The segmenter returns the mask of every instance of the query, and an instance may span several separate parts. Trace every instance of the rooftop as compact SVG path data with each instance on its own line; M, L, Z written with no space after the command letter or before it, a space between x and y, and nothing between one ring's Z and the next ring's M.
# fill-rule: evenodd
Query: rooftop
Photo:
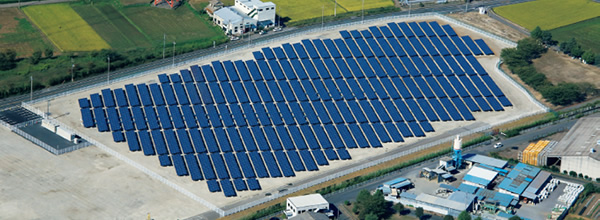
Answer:
M476 194L478 199L479 200L483 200L487 202L496 202L498 205L506 207L510 206L515 197L511 195L494 191L485 189L479 189Z
M404 182L404 181L408 180L406 178L400 177L386 182L382 185L387 185L389 186Z
M258 7L269 6L274 6L276 5L272 2L263 2L259 0L238 0L240 3L245 5L250 8L254 7L254 6Z
M540 169L523 163L518 163L515 167L507 176L498 186L498 187L507 191L521 195L529 184L530 184L540 171Z
M294 197L289 197L287 200L291 203L295 205L297 207L301 207L313 205L318 204L316 205L324 204L328 204L330 203L326 200L325 200L321 194L311 194L307 195Z
M588 156L600 161L600 145L597 144L600 139L600 115L595 115L593 116L587 116L579 119L577 122L552 150L549 154L549 156ZM592 147L596 152L591 152Z
M223 19L223 21L225 24L241 22L243 18L242 16L241 16L229 7L224 7L214 12L214 15L218 17Z
M475 194L478 189L482 189L481 188L474 186L462 183L458 186L457 190L465 192L472 194Z
M471 204L475 198L475 195L470 194L458 191L460 192L455 192L451 194L448 198L443 198L423 193L417 195L410 193L406 192L400 193L400 197L408 199L418 200L417 201L436 205L444 207L455 210L462 211L467 209Z
M494 180L498 174L498 172L493 171L476 166L475 166L464 176L463 180L486 186Z
M476 154L466 154L462 156L463 160L481 164L483 164L498 168L505 168L508 163L507 161L494 158L482 155Z
M524 195L526 193L531 195L527 198L534 199L538 193L547 181L551 178L551 174L545 171L541 171L526 189Z

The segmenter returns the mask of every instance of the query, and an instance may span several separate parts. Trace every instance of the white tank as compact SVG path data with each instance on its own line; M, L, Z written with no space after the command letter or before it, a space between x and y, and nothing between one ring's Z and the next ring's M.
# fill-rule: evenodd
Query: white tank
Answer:
M454 140L453 149L456 150L461 150L462 148L462 140L458 134Z

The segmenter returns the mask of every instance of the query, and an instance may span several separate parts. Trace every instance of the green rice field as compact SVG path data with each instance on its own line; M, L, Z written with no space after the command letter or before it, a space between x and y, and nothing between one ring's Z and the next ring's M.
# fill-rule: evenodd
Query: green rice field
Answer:
M553 38L559 41L567 41L571 39L571 38L575 38L580 45L584 45L584 47L590 49L596 53L600 53L600 17L595 18L573 24L552 30L551 31Z
M564 26L589 19L600 16L600 3L589 0L538 0L534 1L497 7L493 9L496 13L529 30L533 30L536 26L540 26L544 30L549 30Z

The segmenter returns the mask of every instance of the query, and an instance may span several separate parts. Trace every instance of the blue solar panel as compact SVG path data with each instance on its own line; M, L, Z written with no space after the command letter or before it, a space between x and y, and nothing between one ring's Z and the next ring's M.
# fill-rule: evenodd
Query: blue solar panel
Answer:
M207 180L213 180L217 178L215 174L215 172L209 156L206 154L197 154L198 159L200 163L204 177ZM212 181L208 181L210 187L210 182Z
M139 100L136 88L133 84L128 84L124 86L127 93L127 96L130 106L140 106L140 100Z
M112 90L108 89L103 89L102 91L101 89L102 96L104 103L105 107L116 107Z
M247 179L247 182L250 190L260 190L261 188L258 181L256 179L252 178L253 179Z
M477 39L473 41L481 48L481 49L485 55L494 55L494 53L488 46L485 42L485 41L481 39Z
M340 135L344 141L346 147L349 148L357 148L357 145L353 138L352 133L351 135L350 131L346 125L342 124L338 124L337 126L336 124L337 130L338 130Z
M344 30L340 31L339 32L342 38L350 38L352 37L348 31Z
M277 162L274 157L272 152L268 151L264 151L260 153L262 154L261 155L264 159L264 161L271 177L282 177L282 174L277 163Z
M123 129L127 131L134 130L135 130L135 126L134 126L131 114L128 108L119 108L119 114L122 121Z
M330 39L324 39L323 42L326 47L328 51L331 55L331 57L336 58L341 58L341 55L337 48L335 46L335 42Z
M410 27L415 34L416 36L421 37L425 36L425 34L421 29L419 25L415 22L410 22L408 23Z
M122 132L120 131L114 131L113 133L112 131L113 141L116 142L121 142L125 141L125 138Z
M504 110L501 104L497 101L495 97L486 97L486 99L492 107L494 111L502 111Z
M435 21L431 21L433 22L429 22L429 24L438 36L446 36L446 34L440 25Z
M431 107L426 99L417 99L417 101L419 105L427 117L429 121L439 121L439 119L434 111Z
M186 163L189 170L190 175L193 181L194 180L195 181L199 180L203 180L203 178L202 173L198 164L198 162L195 155L193 154L187 154L183 157L185 157Z
M397 128L393 123L386 123L384 124L385 128L389 134L390 138L394 141L392 142L402 142L404 141L401 134L400 133Z
M263 56L262 52L258 51L256 51L252 52L252 53L254 57L254 59L259 60L264 60L264 54Z
M229 142L229 139L224 129L222 128L215 128L214 131L218 144L220 148L220 152L231 152L232 150L231 146Z
M227 105L218 105L219 115L221 115L221 119L225 127L231 127L235 125L235 124L231 116L232 116L228 108L227 109Z
M288 43L284 43L286 44L282 44L282 46L286 54L289 59L296 59L298 58L296 54L292 45Z
M311 151L318 165L322 166L326 165L330 165L329 164L325 156L322 151L322 150L318 149L320 150L313 150Z
M118 88L114 90L114 92L115 98L117 102L117 106L120 107L128 107L129 105L126 97L125 92L122 88ZM90 107L89 102L86 98L87 108L89 108ZM80 102L80 106L81 108L81 104Z
M138 131L138 137L139 137L142 148L142 150L145 156L155 155L154 147L152 144L152 140L151 140L148 132L146 131Z
M271 150L276 151L283 150L283 148L273 127L263 127L263 130L266 136L271 148Z
M251 80L251 78L246 67L244 62L240 60L236 60L238 61L234 61L235 66L237 70L241 80L246 81Z
M334 39L334 42L339 50L343 58L348 58L352 57L352 55L345 43L344 40L340 39Z
M316 50L314 46L310 40L306 39L302 40L301 41L304 46L304 47L308 53L311 59L318 59L319 57L319 55Z
M436 112L439 117L442 121L448 121L452 120L445 110L441 103L436 99L429 99L428 101Z
M237 196L237 195L233 186L233 185L230 180L226 179L222 180L220 180L220 183L223 190L225 196L228 197L232 197Z
M452 36L451 38L455 45L456 45L463 55L470 55L471 53L471 52L464 43L460 37L456 36Z
M270 47L264 47L266 48L261 48L261 50L267 60L270 60L275 59L275 56L273 52Z
M80 109L80 111L82 116L83 126L86 128L94 127L96 126L94 117L91 110L88 108L87 108Z
M219 148L218 147L217 142L212 131L208 128L204 128L203 130L202 128L202 135L203 135L206 146L207 147L209 152L212 153L219 152Z
M292 168L293 166L294 171L304 171L306 170L299 155L297 151L286 151L287 155L289 158L291 162Z
M468 56L466 57L468 61L473 67L477 73L477 74L482 75L487 75L487 73L483 67L477 60L474 56Z
M404 36L402 32L398 26L398 24L391 22L387 24L389 28L393 33L395 37L399 38Z
M275 79L278 80L285 80L286 77L283 72L279 64L279 61L275 60L269 60L268 63L271 69Z
M435 96L435 95L431 89L429 87L427 83L423 78L419 77L413 77L414 81L416 82L420 89L423 93L425 97L430 98L436 97Z
M407 38L411 38L415 36L415 35L406 22L399 22L398 25L404 34Z
M249 129L245 127L240 127L239 129L241 137L244 143L244 145L246 148L246 150L251 152L253 151L257 151L258 149L255 142L254 141L253 136Z
M320 146L315 137L313 132L309 126L305 125L301 126L300 127L300 128L302 131L303 136L306 141L309 148L312 149L319 149L320 147Z
M403 137L407 138L408 137L412 137L414 136L410 129L409 128L406 124L407 123L401 122L396 124L398 129L401 133Z
M204 144L200 130L194 129L190 129L189 132L194 148L197 153L207 153L206 148Z
M408 122L408 125L410 128L415 137L424 137L425 135L425 134L422 129L419 125L419 123L415 122Z
M411 75L416 77L420 75L422 75L426 76L431 75L430 71L427 68L423 62L420 57L411 57L412 62L413 62L418 69L418 72L411 73Z
M116 109L114 108L107 108L106 111L108 118L109 123L111 131L118 131L122 130L120 119L120 118Z
M478 75L474 75L470 76L470 78L473 82L474 84L481 93L482 95L486 97L493 96L492 92L486 87L486 85L481 79Z
M252 127L251 129L254 136L255 141L256 139L256 144L261 151L269 151L271 150L267 141L264 134L263 130L259 127Z
M403 100L399 99L395 100L394 101L394 102L396 106L401 113L401 114L404 118L404 120L408 122L413 121L415 120L413 116L408 108L406 104ZM412 100L410 99L405 99L408 100Z
M235 68L234 64L230 61L225 61L222 63L226 71L230 81L239 81L240 79Z
M312 128L314 131L320 144L321 148L325 149L329 149L333 148L329 140L329 138L322 127L318 125L313 125Z
M96 108L100 108L104 107L104 105L102 101L102 97L97 93L93 93L95 94L91 94L90 97L92 105L92 107Z
M367 119L360 106L357 102L351 101L346 103L348 104L348 105L355 118L357 122L361 123L365 123L368 122Z
M246 152L239 152L235 154L238 160L243 173L246 178L255 178L256 176L254 169Z
M370 123L375 123L379 122L379 120L373 109L370 105L368 101L364 100L360 100L359 103L361 107L368 119Z
M179 110L178 106L169 106L169 113L173 121L173 124L175 128L180 129L186 128L185 124L183 120L183 117L180 111Z
M381 31L384 37L389 38L394 37L394 36L389 27L385 26L380 26L379 28Z
M377 114L382 122L391 122L391 119L381 102L377 101L378 100L374 100L370 102L374 109Z
M425 49L421 44L417 38L409 38L409 41L412 45L416 51L419 56L423 56L428 55L426 50Z
M446 36L442 37L440 37L443 43L452 55L460 55L461 53L458 49L454 44L450 38Z
M221 155L222 154L211 154L210 157L213 163L216 170L217 175L219 179L229 179L229 174L225 165L225 163Z
M380 140L378 140L377 136L371 125L364 123L366 124L360 124L360 126L366 137L371 147L378 148L378 147L382 147Z
M150 89L150 90L152 93L152 97L156 106L161 106L165 105L165 101L159 85L154 83L149 85ZM140 90L140 94L143 96L141 91L139 87L138 90ZM153 104L150 104L148 105L144 104L144 106L149 106ZM144 98L142 98L143 103L144 102ZM161 84L164 85L169 85L167 84Z
M344 40L346 44L349 48L352 53L353 56L357 58L361 57L363 56L360 50L357 45L354 41L353 39L344 39Z
M427 52L431 57L431 55L435 56L439 55L438 51L436 49L433 44L429 41L429 38L419 38L419 39L427 51Z
M273 52L274 52L276 57L278 60L285 59L286 59L286 57L285 53L281 47L275 47L277 48L273 48Z
M286 155L283 151L275 151L275 155L277 159L277 161L280 167L282 172L285 177L290 177L295 176L295 174L289 161Z
M169 151L172 154L180 154L182 153L180 148L179 143L174 131L172 130L164 130L163 132L166 140Z
M378 27L376 26L370 26L369 29L373 36L373 37L378 38L382 38L383 36Z
M447 25L443 25L442 28L444 29L448 36L456 36L456 34L452 27L450 25L446 24Z
M476 97L477 97L481 96L480 92L477 89L473 84L470 79L465 75L461 75L463 76L459 76L459 78L462 83L467 89L471 96Z
M299 151L302 158L302 160L303 160L307 170L310 171L314 171L318 170L317 163L316 165L315 161L309 151L305 150L300 150L302 151Z
M244 87L251 102L256 103L261 101L260 97L255 87L255 85L253 82L249 81L245 81L244 83Z
M476 97L474 98L477 103L481 108L481 110L486 111L491 111L493 110L486 101L483 97Z
M161 84L166 83L170 83L170 80L167 74L163 73L164 74L159 74L158 77L159 81Z
M207 184L210 192L220 192L221 190L221 188L219 184L216 180L210 180L206 182L208 183Z
M233 180L235 187L235 189L238 191L244 191L248 190L248 188L245 181L242 179L234 179L234 182Z
M393 38L388 38L387 40L390 45L395 52L397 56L402 57L407 55L406 53L398 41L399 40L397 40ZM412 50L412 47L408 49Z
M242 172L239 167L239 165L236 158L235 157L232 153L226 153L222 155L224 156L230 175L231 173L231 178L237 179L242 178L243 178L242 173Z
M478 55L483 55L484 53L482 52L471 38L472 37L466 36L462 36L461 38L472 52L473 54Z
M168 155L160 155L158 156L160 164L160 165L164 167L168 166L172 166L173 165L171 159L172 158Z
M173 88L170 84L161 84L162 91L164 95L165 100L168 105L177 105L178 103L174 93ZM187 101L187 98L186 99Z
M317 50L321 57L321 58L326 59L331 57L329 53L325 47L325 46L321 40L319 39L313 39L312 42Z
M189 175L188 172L188 171L182 156L179 154L173 154L171 155L173 162L173 164L176 170L177 175L180 176L184 176Z
M372 38L366 40L368 45L371 49L376 57L381 57L385 56L384 52L382 50L379 45L378 45L376 40Z
M404 49L407 55L410 56L416 56L417 54L417 52L413 48L411 44L408 40L404 38L403 38L398 39L398 40ZM393 47L395 46L393 45L395 44L391 43ZM390 41L393 42L393 40ZM396 51L397 53L399 52L397 51Z
M297 54L300 59L305 59L309 58L308 55L305 50L301 43L294 43L293 46Z
M395 106L391 100L383 100L382 102L385 107L385 109L389 114L391 118L394 122L400 122L404 121L401 115L398 110Z
M452 98L452 101L465 120L475 120L471 113L464 104L461 99L457 98Z
M380 80L385 90L384 92L387 92L392 99L396 99L401 98L400 94L396 88L395 88L393 83L387 78L381 78Z
M456 90L458 94L462 97L467 97L471 95L467 92L467 91L463 86L457 77L451 76L452 77L448 77L448 79L452 85ZM450 97L452 97L451 95Z
M448 112L452 118L453 120L458 121L463 120L462 116L460 115L456 109L453 104L449 99L445 98L440 98L440 100L444 107Z
M358 146L361 148L365 148L370 146L369 143L369 142L365 137L362 131L358 125L356 124L349 124L348 126L352 134L352 135L356 141Z

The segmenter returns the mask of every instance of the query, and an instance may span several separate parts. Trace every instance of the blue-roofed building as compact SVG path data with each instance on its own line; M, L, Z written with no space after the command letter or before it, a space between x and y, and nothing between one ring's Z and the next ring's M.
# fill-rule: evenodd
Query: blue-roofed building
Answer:
M458 191L462 191L467 193L474 194L481 188L471 185L463 183L461 183L457 188Z
M500 192L508 194L518 198L522 195L525 190L529 185L533 179L537 176L541 169L523 163L519 163L510 171L502 182L498 186Z
M412 186L412 182L408 179L406 178L401 177L385 182L381 187L377 188L383 191L382 192L386 195L392 194L393 195L397 195L398 191L403 191L411 186Z
M224 30L226 34L230 35L231 34L236 35L244 33L247 31L256 30L257 27L269 27L275 24L275 15L276 13L275 4L271 2L263 2L259 0L236 0L234 6L226 7L221 7L212 13L211 12L211 8L216 9L215 7L208 7L205 9L210 16L212 14L213 22ZM210 6L215 5L211 2Z
M484 189L480 189L476 192L477 200L483 202L483 209L488 210L495 212L497 208L503 211L508 211L512 207L516 206L518 204L518 200L511 195L490 190Z
M466 184L482 188L487 188L490 184L490 183L494 181L498 174L498 172L492 171L478 166L474 166L463 178L463 183Z

